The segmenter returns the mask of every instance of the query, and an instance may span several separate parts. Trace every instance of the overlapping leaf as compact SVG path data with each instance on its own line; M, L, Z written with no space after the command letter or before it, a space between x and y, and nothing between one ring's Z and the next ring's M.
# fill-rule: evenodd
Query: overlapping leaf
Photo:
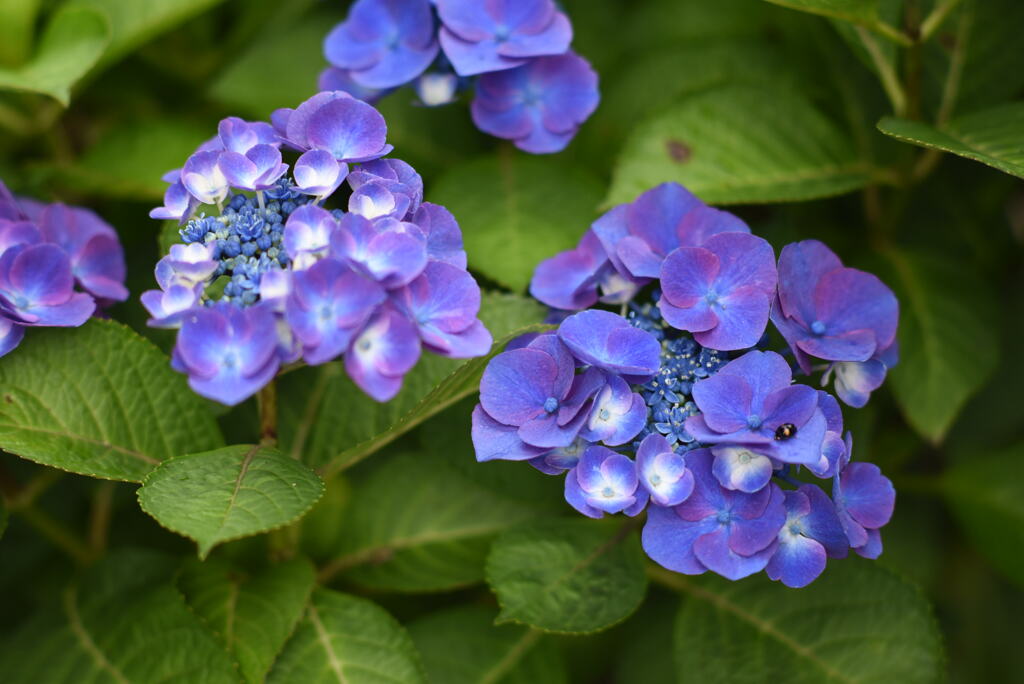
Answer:
M214 546L222 542L271 530L296 520L309 510L323 493L323 482L304 465L274 449L259 446L235 445L216 450L176 457L164 462L148 475L137 493L141 507L167 528L194 539L198 544L200 557L205 557Z
M38 328L30 331L27 341L0 363L0 448L36 462L80 474L109 479L140 482L156 464L172 456L216 448L223 443L218 429L201 400L188 389L184 377L171 370L168 359L151 344L121 324L94 319L78 329Z

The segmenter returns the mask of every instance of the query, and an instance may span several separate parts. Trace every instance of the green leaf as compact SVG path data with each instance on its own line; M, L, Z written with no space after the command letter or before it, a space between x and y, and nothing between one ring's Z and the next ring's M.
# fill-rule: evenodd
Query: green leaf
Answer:
M246 116L267 119L276 108L295 107L317 91L317 80L319 72L328 66L322 51L323 40L332 25L341 20L342 16L336 13L315 12L298 21L276 22L268 25L266 32L250 42L252 46L221 73L210 85L209 94L211 98Z
M32 43L35 22L42 0L20 0L16 2L7 2L0 4L0 65L16 66L22 63L28 56Z
M176 581L192 611L211 628L221 645L235 660L245 681L254 683L263 682L273 663L301 618L314 585L314 570L306 559L297 559L253 573L247 573L225 562L212 559L203 563L193 561L187 564Z
M37 328L29 331L26 342L0 362L0 448L27 459L67 471L99 478L139 482L161 461L180 454L216 448L222 444L221 434L202 401L188 389L184 377L171 369L167 358L146 340L117 322L93 319L80 328Z
M1019 551L1024 541L1024 444L1019 444L1002 452L963 460L943 474L943 490L955 515L972 540L997 568L1020 585L1024 585L1024 558Z
M81 580L60 594L58 605L35 612L16 632L6 634L0 649L0 666L5 684L78 684L82 682L177 682L193 684L232 684L238 677L227 654L191 612L170 581L176 566L173 558L155 552L118 550L89 570Z
M429 453L402 454L386 462L363 481L356 482L338 555L323 573L328 575L347 570L345 577L360 584L378 589L401 591L441 591L481 581L484 577L484 565L491 541L500 532L537 515L539 508L501 496L467 479L445 462Z
M260 446L236 445L216 450L175 457L162 463L148 475L137 494L142 509L167 528L196 540L200 557L205 558L213 547L222 542L268 531L288 524L304 515L323 494L323 482L305 466L274 449Z
M917 432L933 443L941 442L966 401L982 386L998 362L998 313L995 305L996 297L991 284L960 260L948 257L941 259L921 254L890 251L885 254L893 274L889 281L902 304L899 334L901 360L889 375L894 394L907 419Z
M417 683L424 681L413 642L402 626L384 610L368 600L324 589L316 589L307 607L305 615L274 666L267 681L272 684L299 682L314 684L333 682L340 684Z
M569 633L586 633L605 629L628 617L643 600L647 584L639 538L630 523L620 527L583 520L554 520L525 525L505 532L494 543L486 565L487 580L502 607L498 622L516 621L546 631Z
M0 89L32 92L49 95L65 106L69 104L71 87L96 63L110 40L109 29L104 15L91 9L66 6L56 11L50 19L31 60L17 68L0 68Z
M555 644L540 632L519 626L494 624L495 612L485 606L466 605L448 609L422 617L407 626L422 657L428 681L446 684L560 684L568 681L565 665Z
M89 148L72 165L55 168L60 181L77 191L99 196L160 203L168 186L161 179L165 172L180 167L202 142L212 136L207 126L177 119L148 119L144 121L115 126ZM177 239L177 222L173 222Z
M456 167L443 176L431 189L431 199L449 208L461 224L470 267L514 291L525 291L538 262L559 252L574 247L595 217L595 210L601 199L601 185L590 172L550 159L517 154L503 154L476 160Z
M9 511L5 499L0 495L0 538L2 538L8 524L9 516Z
M477 391L479 380L489 356L465 361L444 358L425 352L415 367L405 378L402 391L389 402L382 404L370 399L345 376L340 364L328 364L322 367L291 373L282 378L280 409L280 437L290 455L331 475L376 451L447 407ZM543 308L532 300L512 295L484 294L480 317L498 342L491 353L497 353L509 339L524 332L537 329L544 315Z
M939 633L929 605L917 588L867 561L853 558L833 563L816 582L795 592L760 575L733 582L712 575L693 580L668 572L686 595L675 626L675 652L677 677L706 684L737 684L783 681L792 684L817 684L824 682L912 684L939 681L943 657Z
M877 17L879 0L766 0L770 2L788 8L851 22L867 24L874 22Z
M608 205L632 201L637 195L665 181L681 182L706 202L718 204L806 200L845 193L865 185L868 179L868 165L859 159L849 138L806 99L788 90L772 91L750 86L730 86L694 95L638 125L626 143L615 170Z
M884 133L897 139L923 147L941 150L983 163L1017 177L1024 178L1024 101L958 117L938 129L928 124L891 117L884 117L878 124L878 128Z
M146 0L142 3L137 0L70 0L67 7L78 7L92 10L109 18L111 33L110 44L102 58L102 64L112 63L162 33L222 2L222 0Z

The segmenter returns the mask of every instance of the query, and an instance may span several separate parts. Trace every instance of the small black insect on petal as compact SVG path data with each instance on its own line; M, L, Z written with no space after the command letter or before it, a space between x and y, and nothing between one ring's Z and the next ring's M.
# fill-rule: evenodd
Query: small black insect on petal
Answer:
M797 433L797 429L795 425L791 423L786 423L781 425L776 429L774 439L781 441L790 439Z

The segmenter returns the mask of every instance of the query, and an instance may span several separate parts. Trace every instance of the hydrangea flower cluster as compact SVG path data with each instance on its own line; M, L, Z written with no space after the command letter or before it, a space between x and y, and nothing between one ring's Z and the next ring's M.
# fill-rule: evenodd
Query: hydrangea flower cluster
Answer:
M570 50L572 26L553 0L356 0L346 20L331 31L324 42L325 56L332 66L320 74L321 90L344 90L371 103L405 84L412 83L423 106L439 106L452 102L460 91L476 86L471 111L475 125L488 134L513 141L518 148L534 154L554 153L564 149L598 105L598 77L587 61Z
M164 206L152 210L151 217L179 220L181 239L155 267L159 288L141 295L154 327L180 328L171 362L197 393L228 405L237 404L266 386L287 363L323 364L343 356L346 370L355 383L378 402L393 398L424 348L439 355L462 358L487 354L493 338L479 320L480 288L467 270L459 225L444 207L423 201L423 179L407 163L388 157L385 120L372 106L342 91L319 93L296 108L275 111L272 124L231 118L221 121L217 136L201 146L180 169L169 173ZM282 151L298 154L291 166L283 161ZM325 208L327 201L346 207ZM197 211L206 204L212 213Z
M852 436L844 431L839 398L849 406L862 407L896 359L897 298L876 276L846 266L821 242L805 241L785 246L776 260L773 248L736 216L707 206L679 184L663 184L599 217L575 248L539 264L531 284L532 295L555 310L558 330L518 341L493 359L483 375L472 427L477 460L524 460L548 475L565 474L565 498L572 507L591 518L619 512L632 516L648 511L641 538L647 554L663 567L689 575L711 571L733 580L761 571L790 587L804 587L822 574L828 558L844 558L850 550L872 559L882 552L880 529L891 519L895 489L874 464L852 460ZM835 393L794 382L794 372L822 372L821 384ZM782 335L783 350L770 350L769 320ZM831 497L812 479L831 480ZM598 308L616 304L618 312Z
M115 230L91 210L59 204L45 204L24 198L16 199L0 180L0 358L15 349L23 339L26 327L54 326L77 327L86 322L97 310L128 298L128 292L124 284L126 273L124 254Z

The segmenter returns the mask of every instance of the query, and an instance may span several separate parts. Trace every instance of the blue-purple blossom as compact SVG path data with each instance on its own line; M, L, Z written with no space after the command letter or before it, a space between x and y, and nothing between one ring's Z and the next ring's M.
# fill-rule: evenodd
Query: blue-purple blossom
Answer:
M173 363L198 394L232 405L259 391L287 364L317 365L342 358L350 378L372 398L384 402L394 397L424 348L440 355L465 358L487 354L494 340L479 319L480 289L468 272L458 223L444 207L423 202L423 181L413 168L400 160L378 158L390 151L383 118L371 106L339 91L316 94L297 108L275 111L270 124L225 118L216 137L203 144L181 169L163 176L171 185L165 205L152 214L180 219L182 244L174 244L153 270L159 287L141 295L153 327L180 328ZM104 263L91 257L92 240L80 258L82 285L99 289ZM0 245L39 241L37 231L0 225ZM4 345L20 333L4 326ZM208 216L199 205L217 203L216 213ZM347 180L344 197L335 195Z
M514 69L485 74L480 77L471 110L474 122L481 130L497 137L512 140L519 149L535 154L555 153L563 150L576 134L579 128L595 110L599 102L598 77L587 61L573 52L562 55L538 58Z
M562 322L558 329L558 336L581 362L619 375L634 384L639 384L648 380L658 372L660 361L660 348L656 340L648 334L631 326L625 319L612 313L598 310L589 310L571 316Z
M602 446L590 446L583 454L574 469L567 473L565 481L565 497L568 503L581 513L591 518L601 518L606 513L624 512L628 515L636 515L646 503L646 490L640 487L635 463L628 457Z
M567 17L558 10L553 0L434 0L442 25L439 42L458 75L467 76L513 68L524 64L527 58L562 54L567 51L572 39L572 29Z
M358 0L352 6L346 21L338 25L329 33L324 42L324 52L327 59L333 66L346 71L349 78L358 85L373 89L385 89L402 85L422 74L433 61L439 50L434 19L430 0Z
M877 558L882 552L880 528L887 524L891 518L895 503L895 490L890 480L884 476L876 465L865 462L848 462L834 478L832 495L840 522L852 548L860 555L872 559ZM851 440L847 438L847 455L852 449Z
M692 494L682 503L673 507L654 506L650 508L642 536L643 548L654 561L671 570L685 574L699 574L711 570L729 579L736 580L764 569L776 551L778 534L787 518L783 491L774 482L753 494L724 489L711 472L713 457L708 450L700 449L686 453L687 466L693 474L695 484Z
M778 548L767 565L766 572L770 578L793 588L800 588L808 585L824 571L828 557L843 558L847 555L848 543L833 503L823 491L815 485L803 484L795 491L785 491L786 520L778 534Z
M29 246L21 245L6 250L0 258L0 315L23 326L51 326L74 327L82 325L94 312L96 304L92 296L74 291L74 280L68 255L55 244L38 244Z
M658 434L649 434L640 444L636 452L637 468L641 486L647 490L651 502L659 506L672 506L680 504L690 496L694 487L693 475L687 467L684 455L675 452L668 440Z
M17 347L23 339L24 333L24 326L14 322L5 317L0 316L0 357L5 355Z

